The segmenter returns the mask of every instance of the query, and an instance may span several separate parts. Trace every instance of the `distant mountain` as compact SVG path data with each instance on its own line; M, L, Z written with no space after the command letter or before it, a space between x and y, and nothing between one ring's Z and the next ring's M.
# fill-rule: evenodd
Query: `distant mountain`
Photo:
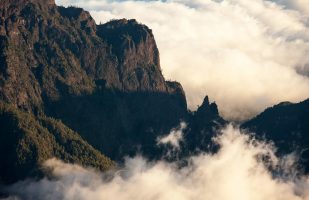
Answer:
M267 109L263 112L254 118L243 124L241 128L246 128L256 133L260 137L264 137L269 140L273 141L278 148L279 154L285 154L290 153L294 151L301 155L300 163L302 163L305 168L306 172L309 172L309 99L302 102L296 103L284 102Z

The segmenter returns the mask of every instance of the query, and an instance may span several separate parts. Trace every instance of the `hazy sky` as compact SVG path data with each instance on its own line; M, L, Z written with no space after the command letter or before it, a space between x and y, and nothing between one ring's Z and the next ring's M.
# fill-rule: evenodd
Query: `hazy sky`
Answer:
M221 114L227 118L242 119L250 117L267 107L282 101L291 101L296 102L309 98L309 5L308 0L279 0L273 1L257 0L184 0L148 1L121 1L99 0L55 0L60 5L76 5L90 11L97 23L108 21L115 18L134 18L147 25L153 30L160 52L162 69L166 78L179 81L184 87L189 105L193 109L200 104L205 95L209 95L210 99L218 103Z

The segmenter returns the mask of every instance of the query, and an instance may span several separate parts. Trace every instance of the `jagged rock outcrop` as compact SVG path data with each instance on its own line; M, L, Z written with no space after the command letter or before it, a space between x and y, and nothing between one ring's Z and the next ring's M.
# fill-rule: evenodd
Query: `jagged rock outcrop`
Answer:
M194 121L200 121L197 123L202 124L213 122L221 123L225 121L220 117L217 105L215 102L211 103L210 104L208 96L206 96L203 101L203 102L199 108L197 110L194 116Z
M185 133L185 139L186 143L184 149L190 153L198 152L203 151L214 151L212 140L211 140L217 130L228 123L219 115L217 104L214 102L210 104L208 96L206 96L203 101L203 102L194 113L192 113L188 120L189 124L187 129Z

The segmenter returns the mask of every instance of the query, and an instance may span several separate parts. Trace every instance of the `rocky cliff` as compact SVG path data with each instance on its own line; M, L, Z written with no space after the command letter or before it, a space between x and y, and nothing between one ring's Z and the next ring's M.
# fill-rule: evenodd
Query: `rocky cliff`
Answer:
M14 173L20 168L28 169L37 167L44 160L53 156L66 160L105 169L109 164L96 164L90 160L99 160L103 155L97 154L87 142L103 153L114 159L118 160L125 155L134 154L139 150L148 155L153 154L155 147L156 137L161 134L165 134L182 119L187 117L187 107L184 92L179 82L166 82L161 72L159 54L151 29L133 20L124 19L111 21L102 25L97 25L88 12L80 8L70 7L66 8L55 5L54 1L32 0L15 0L11 1L3 0L0 4L0 101L20 114L15 118L9 127L1 123L1 136L5 142L13 130L18 130L20 136L11 138L6 147L0 149L1 159L6 159L12 155L14 159L3 166L2 172L8 171L14 161L23 163L12 168ZM60 124L66 131L72 132L77 131L82 138L77 139L82 146L66 146L75 142L70 135L62 144L57 139L58 131L49 129L46 121L56 127ZM27 138L29 148L19 148L24 154L13 155L22 138ZM72 148L75 153L82 148L91 159L85 161L81 154L71 155ZM27 176L27 170L21 170L21 174L11 178L14 180ZM10 115L3 111L2 117L5 123ZM34 150L46 153L40 154L29 155ZM42 148L38 143L46 144L46 152ZM46 143L45 138L50 138L53 144ZM25 118L33 119L24 123ZM18 124L26 124L24 129ZM58 120L44 120L54 118ZM38 138L34 142L31 138Z
M159 53L151 30L145 26L138 23L134 20L121 20L113 21L103 25L97 26L89 13L79 8L69 7L70 8L57 7L51 0L47 3L39 0L17 1L7 1L1 2L0 12L1 18L0 24L1 68L1 99L7 102L14 103L16 106L31 110L43 110L44 101L53 102L68 94L79 96L92 93L96 89L102 86L106 88L124 91L145 91L171 93L169 86L165 81L161 72L159 60Z

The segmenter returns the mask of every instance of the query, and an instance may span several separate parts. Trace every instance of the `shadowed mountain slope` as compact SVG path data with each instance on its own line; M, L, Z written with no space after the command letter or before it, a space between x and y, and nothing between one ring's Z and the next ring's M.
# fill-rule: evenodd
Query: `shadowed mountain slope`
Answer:
M285 154L295 152L300 155L300 163L302 163L305 168L306 172L309 172L309 99L299 103L284 102L267 109L263 112L254 118L243 124L241 128L246 128L256 133L260 137L265 138L274 142L277 147L280 154Z

